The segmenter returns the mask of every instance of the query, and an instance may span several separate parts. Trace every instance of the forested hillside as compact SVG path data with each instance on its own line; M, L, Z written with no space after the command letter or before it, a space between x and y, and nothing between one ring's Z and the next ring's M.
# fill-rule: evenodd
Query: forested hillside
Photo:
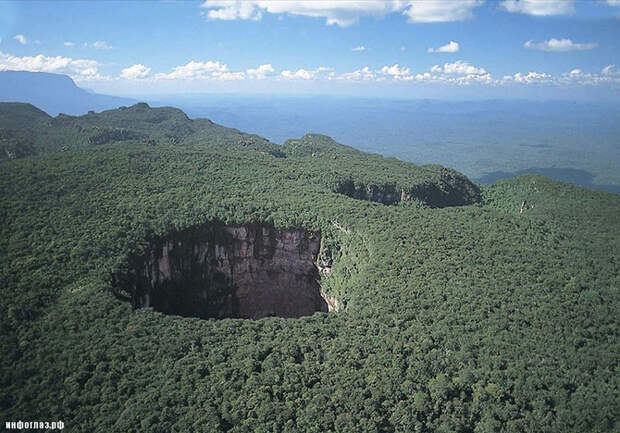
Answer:
M71 432L500 432L617 431L620 427L619 374L620 196L527 175L480 188L458 172L434 165L418 166L345 147L324 136L310 135L280 145L202 119L190 120L180 110L139 105L95 114L51 117L29 105L0 104L0 141L6 158L0 162L0 336L0 411L3 420L28 419L62 420ZM318 241L315 261L321 294L330 306L299 318L267 317L255 320L221 312L205 318L170 315L171 301L132 303L126 298L142 285L137 259L146 261L146 275L169 253L199 232L210 242L246 246L253 229L257 234L253 265L278 258L280 240L299 240L288 256L304 258ZM217 281L201 278L207 299ZM197 268L177 262L174 269L189 273ZM204 254L199 244L188 249L195 254ZM149 296L164 293L155 285Z

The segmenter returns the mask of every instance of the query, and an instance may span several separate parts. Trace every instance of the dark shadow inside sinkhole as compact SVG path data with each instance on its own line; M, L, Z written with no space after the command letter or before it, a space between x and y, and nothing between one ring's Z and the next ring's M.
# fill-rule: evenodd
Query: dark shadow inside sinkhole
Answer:
M321 240L318 234L302 230L281 230L264 223L230 225L212 223L190 229L170 232L163 236L151 237L141 251L132 253L112 277L113 293L119 298L131 302L134 308L149 307L166 314L209 319L237 318L256 319L272 316L294 318L328 311L328 304L323 297L319 282L320 275L316 265Z

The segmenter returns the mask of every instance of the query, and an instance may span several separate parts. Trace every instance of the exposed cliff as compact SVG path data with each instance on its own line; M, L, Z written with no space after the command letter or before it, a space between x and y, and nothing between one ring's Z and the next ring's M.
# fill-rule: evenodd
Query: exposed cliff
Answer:
M164 313L205 318L249 318L256 319L269 316L298 317L312 314L317 311L328 312L328 302L323 299L319 284L320 277L316 263L320 242L319 235L301 230L280 230L266 224L238 225L229 226L215 223L189 230L173 232L150 240L145 251L134 254L128 258L127 265L118 271L113 279L113 285L120 296L126 296L136 308L149 306ZM335 300L329 299L333 309Z
M462 206L480 202L481 198L480 188L465 176L455 170L437 165L417 165L392 158L386 158L380 155L365 153L341 144L326 136L318 134L308 134L299 139L289 140L283 144L282 148L287 157L298 159L306 163L310 162L326 186L333 191L356 199L376 202L388 205L396 204L402 201L419 201L430 207Z
M420 181L412 176L411 184L406 184L402 181L398 183L383 183L362 177L361 179L346 178L336 181L334 191L356 199L376 202L388 205L417 200L431 207L461 206L479 202L481 198L480 188L463 175L453 170L439 166L422 166L417 169L425 174L425 178Z

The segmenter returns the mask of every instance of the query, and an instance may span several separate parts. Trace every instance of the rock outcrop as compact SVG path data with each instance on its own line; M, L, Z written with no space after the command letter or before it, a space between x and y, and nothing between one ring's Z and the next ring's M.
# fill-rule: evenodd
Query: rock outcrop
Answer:
M419 201L430 207L462 206L480 202L481 198L480 188L463 175L451 169L435 165L412 167L412 178L417 169L418 178L407 183L406 179L389 182L375 182L368 179L343 178L335 182L334 192L346 195L355 199L376 202L388 205L411 201Z
M395 185L366 185L360 184L356 185L353 180L347 179L337 185L336 192L343 194L356 199L376 202L388 205L395 204L401 201L406 201L410 199L404 190L398 191Z
M113 276L113 286L117 295L126 297L137 308L150 306L164 313L205 318L245 318L256 319L269 316L296 317L310 315L318 311L326 312L334 309L334 300L330 298L329 303L324 299L319 285L320 275L316 264L320 243L320 235L301 230L279 230L267 224L229 225L213 223L195 229L172 232L164 236L151 239L145 251L131 255L126 265Z

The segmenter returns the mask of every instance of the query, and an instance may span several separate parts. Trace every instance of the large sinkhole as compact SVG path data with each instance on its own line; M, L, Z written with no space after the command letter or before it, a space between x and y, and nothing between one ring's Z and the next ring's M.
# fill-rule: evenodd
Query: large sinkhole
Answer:
M133 253L112 277L113 291L117 297L131 302L134 308L149 307L166 314L204 318L236 318L257 319L270 316L296 318L330 310L335 300L323 296L319 282L320 274L316 266L320 245L320 238L318 234L302 230L279 230L268 224L228 225L212 223L191 229L171 232L163 236L151 237L141 251Z

